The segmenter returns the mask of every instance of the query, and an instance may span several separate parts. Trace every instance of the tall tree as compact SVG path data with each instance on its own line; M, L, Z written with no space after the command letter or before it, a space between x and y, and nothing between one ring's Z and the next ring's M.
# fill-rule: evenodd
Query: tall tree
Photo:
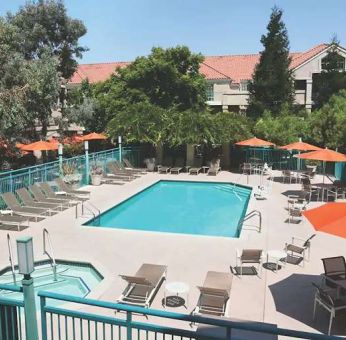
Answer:
M335 94L342 89L346 89L346 79L345 58L341 56L338 52L339 43L336 37L333 37L326 57L323 58L322 63L322 70L320 74L315 74L313 81L313 94L314 108L318 109L328 102L332 95Z
M310 134L313 139L322 146L326 146L330 148L340 148L338 149L346 153L346 88L333 95L327 103L321 108L310 113L308 121Z
M62 76L67 79L71 77L77 66L76 57L81 58L83 53L88 49L79 45L79 40L86 32L86 28L82 21L74 19L68 16L66 9L62 0L40 0L38 1L29 1L15 14L9 14L7 19L9 23L15 26L20 30L21 42L21 51L26 59L35 59L39 57L48 50L59 59L58 70Z
M125 68L118 69L117 74L112 77L104 84L103 88L106 92L107 98L103 97L102 101L106 104L110 112L114 113L130 104L138 102L147 102L165 109L175 107L175 109L182 111L192 108L204 108L206 99L205 94L206 82L204 77L199 72L199 67L200 63L203 59L202 55L193 53L185 46L176 46L178 47L164 49L157 47L153 48L151 54L146 57L139 57L135 61Z
M293 104L294 95L293 80L292 73L290 69L289 42L287 31L284 23L282 19L283 11L275 7L272 11L267 29L268 31L266 35L262 35L261 39L264 49L261 53L259 62L256 66L253 76L253 79L249 87L250 94L248 112L249 116L256 117L260 117L266 109L270 111L275 115L279 115L283 104Z

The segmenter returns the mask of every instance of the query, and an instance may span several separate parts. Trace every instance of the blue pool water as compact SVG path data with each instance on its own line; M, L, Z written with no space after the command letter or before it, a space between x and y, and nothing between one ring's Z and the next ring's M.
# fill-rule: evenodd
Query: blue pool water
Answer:
M87 222L86 226L139 230L187 234L217 236L234 237L239 237L238 224L239 220L243 217L246 211L251 192L249 188L235 185L230 183L195 182L179 181L160 181L107 211L98 218Z

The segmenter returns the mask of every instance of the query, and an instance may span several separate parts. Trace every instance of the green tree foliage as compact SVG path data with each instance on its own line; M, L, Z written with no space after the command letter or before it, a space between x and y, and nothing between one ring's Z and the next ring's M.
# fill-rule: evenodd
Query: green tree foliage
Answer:
M284 108L279 116L273 116L269 111L265 111L262 117L258 119L255 125L253 130L256 136L273 142L278 145L283 145L298 141L300 137L306 140L305 136L307 135L307 125L306 120L304 116L293 113L287 108Z
M114 138L120 135L124 137L127 143L132 143L136 142L149 143L155 146L162 144L166 141L171 121L169 111L161 108L158 106L145 102L141 102L136 104L132 104L117 113L109 122L107 132Z
M34 120L37 120L42 128L41 133L42 139L46 138L49 121L51 117L52 109L57 102L60 87L59 78L57 71L57 67L58 61L49 55L44 53L41 58L33 61L29 64L28 73L28 88L26 102L27 111Z
M193 108L204 109L206 99L205 94L206 82L204 76L199 73L199 66L203 59L202 55L193 53L185 46L177 46L177 47L165 49L157 47L152 49L151 55L144 57L140 57L128 66L117 70L117 74L110 78L106 83L101 86L102 90L102 103L105 107L106 112L114 114L120 110L125 109L129 104L133 104L139 102L147 102L165 109L170 109L174 107L177 110L181 111Z
M79 45L78 41L82 36L86 34L86 28L80 20L73 19L68 16L63 1L59 0L41 0L37 1L28 1L16 14L9 14L7 19L10 24L18 28L20 32L20 46L21 52L27 60L40 58L43 53L47 53L47 50L59 59L58 70L63 77L67 79L71 77L77 66L76 57L81 58L83 53L88 49Z
M336 38L333 38L329 48L327 56L322 61L323 68L320 74L315 74L313 81L313 95L314 107L318 109L328 102L332 95L336 93L342 89L346 89L346 82L345 59L338 52L338 42Z
M340 151L346 152L346 90L342 90L331 97L328 103L325 104L321 109L313 111L310 115L308 120L309 126L309 130L311 133L313 139L322 146L326 146L330 148L339 148Z
M269 23L267 27L268 33L260 38L264 48L254 72L253 79L249 86L250 96L249 100L248 115L256 118L261 116L265 110L271 111L273 115L278 115L283 105L287 103L290 105L293 104L294 93L292 73L289 67L291 60L289 53L289 42L286 28L282 19L283 11L275 7L272 11Z

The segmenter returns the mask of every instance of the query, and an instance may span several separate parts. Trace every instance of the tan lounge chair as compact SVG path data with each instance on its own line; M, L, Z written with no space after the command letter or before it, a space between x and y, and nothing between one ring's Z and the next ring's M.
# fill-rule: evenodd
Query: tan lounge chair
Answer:
M189 174L192 175L198 175L202 170L202 159L200 158L195 161L195 165L189 169Z
M233 276L231 273L211 271L208 271L203 286L197 286L200 291L200 296L196 307L193 312L193 314L207 314L217 316L225 316L227 303L229 299L232 283Z
M107 168L108 172L106 176L108 177L112 177L118 180L127 181L131 181L135 179L136 177L131 174L130 174L127 172L120 171L114 162L110 162L107 164Z
M70 204L70 200L59 198L60 199L49 198L44 195L41 189L37 184L32 184L34 185L29 186L29 190L32 194L33 195L35 200L39 202L46 203L54 203L62 205L62 207L67 208L70 206L76 205L71 203Z
M35 221L38 221L39 218L45 218L47 213L48 209L33 208L27 207L22 207L19 203L16 197L13 193L9 192L2 194L3 199L8 208L12 210L15 213L22 216L32 217L35 218Z
M137 178L140 177L140 173L139 175L138 171L134 171L129 169L126 169L120 161L115 160L115 161L112 162L113 164L114 169L119 173L121 173L125 175L129 175L135 177L133 178Z
M162 265L150 264L144 263L139 269L134 276L124 275L120 275L122 279L126 281L128 284L123 293L116 302L120 303L142 306L148 308L156 294L161 284L165 279L167 272L167 266Z
M1 225L5 225L16 226L18 231L20 231L20 227L23 225L29 226L29 218L24 216L12 215L1 215L0 213L0 228L1 226Z
M49 209L49 211L63 210L62 204L52 203L36 202L25 187L20 189L16 190L16 192L18 196L25 206L36 208L44 208Z
M184 160L182 158L178 158L176 161L175 166L170 169L170 173L173 174L179 174L184 168Z
M72 189L65 183L63 179L59 177L60 178L56 178L55 181L60 189L68 194L72 196L77 196L85 197L89 199L91 194L90 191L82 190L76 190Z
M57 199L63 199L69 202L69 203L74 202L77 204L78 201L84 201L88 199L86 198L85 198L74 196L68 194L64 195L59 195L54 192L50 185L46 182L39 183L42 190L46 195L48 198Z

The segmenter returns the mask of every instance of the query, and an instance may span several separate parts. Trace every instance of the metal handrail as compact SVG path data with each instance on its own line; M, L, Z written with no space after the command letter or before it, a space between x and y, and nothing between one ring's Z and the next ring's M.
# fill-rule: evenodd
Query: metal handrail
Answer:
M11 239L9 234L7 234L7 242L8 246L9 258L12 274L13 278L13 282L15 286L16 284L16 279L15 270L13 262L13 251L11 243Z
M78 206L81 205L82 210L81 217L85 216L84 215L84 209L86 208L92 215L94 220L95 220L100 217L101 213L100 209L95 206L95 205L88 201L81 201L83 202L78 202L75 209L75 217L77 220L78 216ZM88 206L84 204L88 204L90 206ZM96 213L95 211L96 209Z
M259 220L258 232L261 233L262 227L262 216L261 212L257 210L253 210L247 214L242 218L239 220L237 230L239 234L240 230L240 229L244 222L251 218L255 216L258 216Z
M295 338L323 340L332 339L342 339L341 337L324 335L324 334L281 328L272 325L259 322L248 323L250 322L235 321L225 318L214 318L207 316L179 313L159 310L137 306L116 303L60 294L47 291L39 291L38 294L41 300L41 311L42 319L46 321L45 314L71 316L69 317L83 319L100 322L116 324L135 329L146 329L154 331L160 330L163 332L170 330L174 333L166 333L175 335L175 334L193 338L197 338L196 333L189 330L173 328L162 325L138 322L131 319L131 314L138 314L155 317L216 326L225 328L229 330L234 329L244 330L256 332L263 334L272 334L286 336ZM127 320L83 312L79 310L67 309L46 305L46 298L67 302L125 312L127 313ZM206 337L200 336L201 339L209 339ZM47 327L43 328L47 333Z
M52 245L49 233L47 229L45 227L43 230L43 254L46 255L47 255L51 262L51 264L53 271L54 281L57 281L57 267L54 254ZM48 244L50 252L47 251L47 241L48 243Z

